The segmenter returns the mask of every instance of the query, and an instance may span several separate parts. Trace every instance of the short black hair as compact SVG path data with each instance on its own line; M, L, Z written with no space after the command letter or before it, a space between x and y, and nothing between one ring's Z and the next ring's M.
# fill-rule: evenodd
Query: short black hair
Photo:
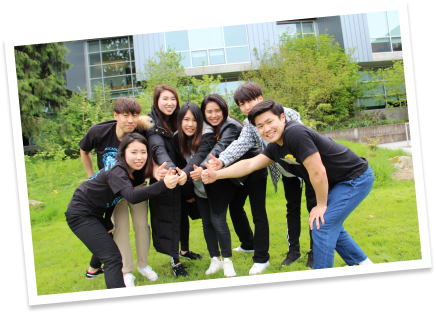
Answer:
M251 110L248 115L248 119L251 124L255 126L255 118L265 112L270 111L274 114L278 116L280 118L281 114L285 113L284 112L283 106L279 103L272 100L267 100L260 102L254 106Z
M235 90L234 95L234 99L235 103L239 106L245 102L248 102L256 99L260 96L262 96L262 91L259 85L255 83L249 82L251 83L245 83L241 85Z
M128 113L135 114L139 114L142 110L141 106L137 100L131 97L121 97L117 98L114 104L114 111L118 114Z

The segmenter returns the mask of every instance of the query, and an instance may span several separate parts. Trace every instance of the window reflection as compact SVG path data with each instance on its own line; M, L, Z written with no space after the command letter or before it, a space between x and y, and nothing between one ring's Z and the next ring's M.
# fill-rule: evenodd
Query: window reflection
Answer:
M130 60L129 51L130 50L119 50L117 51L107 52L103 52L102 55L103 63L112 63L117 62L128 61Z
M193 51L192 54L192 64L194 67L197 66L208 65L207 53L205 49L204 51Z
M384 11L380 12L372 12L366 14L367 18L372 49L372 53L383 52L402 51L402 47L400 35L401 34L400 29L399 16L398 11ZM392 36L396 36L395 38Z
M104 79L104 85L109 87L112 90L114 90L132 88L132 77L130 76L120 76L116 77L113 77Z
M217 49L213 50L209 50L209 57L210 63L211 65L224 64L225 62L224 49Z
M190 48L192 50L198 50L224 47L222 27L215 27L213 28L207 28L201 29L189 30Z
M248 45L248 43L246 31L246 25L237 25L235 26L227 26L223 27L225 41L225 45L226 47L237 46Z
M189 44L188 31L186 30L181 30L183 31L179 31L167 32L165 34L165 39L167 50L172 49L176 51L180 51L189 50Z
M244 47L226 48L227 63L233 63L248 62L250 61L248 48L249 47L245 46Z
M102 51L118 49L129 48L129 41L128 37L117 37L115 38L107 38L101 39L101 47Z

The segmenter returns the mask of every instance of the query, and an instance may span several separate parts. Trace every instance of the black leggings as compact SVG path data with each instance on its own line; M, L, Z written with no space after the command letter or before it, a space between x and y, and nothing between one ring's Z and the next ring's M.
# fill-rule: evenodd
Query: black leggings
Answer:
M122 258L118 248L110 234L108 232L103 222L103 218L101 218L78 211L70 210L65 213L67 222L70 228L73 232L86 246L93 253L93 260L98 259L98 263L104 263L104 274L107 289L125 287L122 270ZM99 268L97 267L90 266L94 268Z

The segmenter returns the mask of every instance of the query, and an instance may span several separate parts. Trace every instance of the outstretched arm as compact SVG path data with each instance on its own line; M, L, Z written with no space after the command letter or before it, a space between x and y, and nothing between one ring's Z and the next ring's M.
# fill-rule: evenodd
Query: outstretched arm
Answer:
M242 177L251 173L255 171L267 167L275 162L262 154L260 154L252 158L243 160L238 162L227 168L216 171L214 165L213 166L210 164L214 164L218 161L214 156L210 155L212 159L210 163L205 163L207 170L202 172L202 179L204 184L214 183L216 180L230 178L237 178Z

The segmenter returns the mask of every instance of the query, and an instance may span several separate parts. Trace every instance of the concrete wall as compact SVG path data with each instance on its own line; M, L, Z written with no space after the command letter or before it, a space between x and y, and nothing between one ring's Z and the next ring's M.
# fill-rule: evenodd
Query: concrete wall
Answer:
M350 129L333 131L321 132L318 133L333 139L342 139L349 140L355 142L365 143L368 142L365 138L377 138L378 136L382 136L378 143L381 144L403 141L407 141L406 129L405 124L394 124L390 125L378 126ZM409 132L409 140L411 139Z

